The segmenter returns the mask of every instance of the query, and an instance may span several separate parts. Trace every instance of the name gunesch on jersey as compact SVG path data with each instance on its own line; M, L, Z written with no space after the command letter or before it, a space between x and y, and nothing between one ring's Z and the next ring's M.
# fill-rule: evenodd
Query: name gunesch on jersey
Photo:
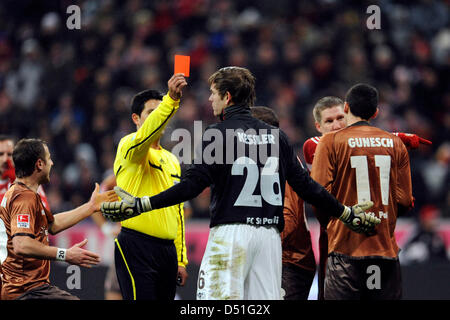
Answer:
M389 138L373 137L366 137L364 138L350 138L348 139L348 143L349 147L353 148L358 147L384 147L393 148L394 144L393 139Z

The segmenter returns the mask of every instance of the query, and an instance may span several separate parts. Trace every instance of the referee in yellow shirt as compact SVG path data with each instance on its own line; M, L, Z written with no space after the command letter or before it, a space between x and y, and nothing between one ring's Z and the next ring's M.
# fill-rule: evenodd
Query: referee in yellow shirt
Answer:
M185 269L187 262L185 240L185 230L183 204L178 204L173 206L145 213L139 216L123 221L121 230L115 241L115 265L121 291L125 300L173 300L176 292L177 279L183 286L188 275ZM179 182L181 173L180 166L177 158L171 153L160 146L160 138L166 125L176 112L178 108L183 88L188 84L182 74L175 74L168 82L169 91L164 97L156 90L146 90L137 94L132 101L132 119L138 130L122 138L119 144L114 164L114 171L118 185L134 196L155 195Z

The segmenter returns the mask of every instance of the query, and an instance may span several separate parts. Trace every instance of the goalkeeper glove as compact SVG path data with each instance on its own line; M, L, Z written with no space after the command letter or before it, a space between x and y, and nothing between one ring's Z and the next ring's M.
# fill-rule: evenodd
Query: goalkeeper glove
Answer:
M135 197L121 188L115 185L114 190L118 196L122 199L122 201L112 202L106 202L102 203L101 207L101 211L104 217L108 220L113 222L117 222L125 220L139 215L144 212L151 211L152 209L149 196L145 196L141 198Z
M430 145L433 143L432 142L426 139L422 138L415 134L405 133L395 133L393 134L397 136L400 138L407 148L413 149L417 149L418 148L420 144Z
M342 214L339 218L343 223L353 231L359 233L363 233L370 234L374 229L382 220L365 212L367 210L373 206L373 201L366 201L361 204L357 204L352 207L345 206L344 210Z

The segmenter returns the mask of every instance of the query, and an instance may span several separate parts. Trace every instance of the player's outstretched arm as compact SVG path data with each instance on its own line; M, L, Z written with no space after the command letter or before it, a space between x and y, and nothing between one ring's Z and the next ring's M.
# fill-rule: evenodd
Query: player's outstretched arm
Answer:
M90 216L94 213L100 211L100 206L102 202L109 201L113 201L118 200L116 194L112 190L101 193L99 191L99 186L96 182L95 187L93 192L89 201L82 205L72 210L60 213L55 215L54 222L50 224L49 229L50 234L56 234L69 228L78 223L84 219Z
M432 142L419 136L415 134L397 132L393 134L399 137L408 149L417 149L420 145L421 144L426 145L430 145L433 143Z
M115 187L114 191L123 200L118 202L106 202L102 203L101 208L102 213L105 218L110 221L117 222L125 220L138 215L144 212L167 207L187 201L199 195L206 187L210 185L210 182L205 174L195 168L194 164L185 174L185 175L179 183L160 193L151 197L145 196L140 198L135 197L119 187Z
M55 260L65 261L71 264L77 265L88 268L92 266L100 263L100 256L92 252L82 248L87 242L89 240L85 239L81 242L76 244L70 248L64 249L46 245L37 240L25 235L19 235L14 237L12 241L15 254L25 257L30 257L38 259Z

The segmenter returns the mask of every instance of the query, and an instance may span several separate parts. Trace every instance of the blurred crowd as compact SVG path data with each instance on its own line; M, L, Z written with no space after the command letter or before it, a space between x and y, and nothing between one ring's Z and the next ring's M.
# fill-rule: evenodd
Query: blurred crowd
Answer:
M433 142L432 146L424 146L410 152L412 167L416 214L425 205L435 205L443 217L450 217L449 167L450 157L450 47L449 2L432 0L412 1L340 1L254 0L242 1L220 0L102 0L21 1L2 0L0 7L0 133L12 134L17 140L24 137L40 137L49 143L54 162L50 185L46 186L50 204L54 212L74 207L87 200L96 182L111 174L117 144L121 137L136 129L131 121L130 100L135 93L148 88L158 89L165 93L168 79L173 74L173 54L191 55L191 72L180 109L166 131L162 145L169 150L178 142L171 139L171 132L178 127L193 131L194 120L203 120L203 127L216 121L212 116L207 79L217 68L232 65L248 67L256 77L257 104L272 107L280 117L280 126L288 135L300 155L302 142L317 134L311 110L318 99L326 95L344 96L349 87L358 82L367 82L377 87L380 93L380 114L374 124L386 130L415 133ZM208 190L191 203L194 218L208 218ZM81 29L70 30L65 23L71 14L65 10L73 3L81 8ZM380 29L368 29L366 22L370 15L365 9L372 4L379 5L381 16Z

